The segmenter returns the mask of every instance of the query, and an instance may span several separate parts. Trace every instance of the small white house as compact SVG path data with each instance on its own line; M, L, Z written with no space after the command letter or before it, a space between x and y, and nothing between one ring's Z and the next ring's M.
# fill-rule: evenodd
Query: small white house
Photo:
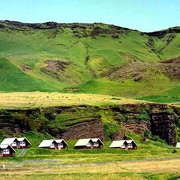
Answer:
M28 148L31 144L28 139L24 137L23 138L19 138L13 137L15 138L5 138L2 142L1 144L6 144L12 146L14 148Z
M176 148L180 148L180 142L177 142L176 147Z
M23 137L21 138L17 138L18 142L19 149L20 148L28 148L31 144L27 138Z
M4 144L0 144L0 157L7 157L14 156L15 155L15 151L10 145Z
M114 141L113 141L109 147L111 148L115 148L130 149L137 149L137 144L132 140L116 140Z
M102 148L104 144L101 140L100 138L91 138L91 139L93 142L94 148Z
M41 148L43 148L56 149L60 150L61 149L66 149L64 148L68 147L68 145L64 139L53 139L51 140L43 140L38 147Z
M89 149L98 148L102 148L104 144L103 143L99 138L88 138L86 139L79 139L75 145L74 148L78 149L85 148L91 148Z

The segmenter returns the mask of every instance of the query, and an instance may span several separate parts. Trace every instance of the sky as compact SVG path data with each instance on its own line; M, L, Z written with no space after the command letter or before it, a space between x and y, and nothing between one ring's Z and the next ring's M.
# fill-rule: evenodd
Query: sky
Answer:
M135 29L145 32L150 32L164 29L176 26L180 26L180 0L0 0L0 20L11 20L23 22L34 23L39 23L43 22L54 21L60 23L71 23L75 22L84 23L89 23L100 22L108 24L113 24L119 26Z

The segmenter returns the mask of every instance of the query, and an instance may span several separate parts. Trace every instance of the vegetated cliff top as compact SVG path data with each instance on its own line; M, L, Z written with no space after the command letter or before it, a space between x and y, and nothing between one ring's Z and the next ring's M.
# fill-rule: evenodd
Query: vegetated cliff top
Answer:
M66 27L79 28L77 27L81 28L92 27L96 25L105 26L113 27L115 29L116 27L117 31L119 29L123 29L121 28L129 30L131 29L123 27L108 24L100 23L101 22L97 23L76 23L78 22L72 23L59 23L51 21L42 23L25 23L17 21L11 21L7 20L3 21L2 20L0 21L1 27L15 26L20 27L30 27L36 29L49 29L61 27Z
M41 23L25 23L17 21L3 20L5 21L0 20L0 23L3 28L3 24L4 26L4 27L9 25L9 26L13 25L14 26L22 27L24 26L31 27L35 29L48 29L60 27L71 27L78 28L76 27L84 28L92 26L90 27L92 27L96 25L102 26L106 26L119 30L119 29L134 30L132 29L115 25L111 24L107 24L99 22L91 23L80 23L76 22L72 23L60 23L52 21ZM180 26L174 26L176 27L171 27L167 29L150 32L143 32L147 34L149 35L156 36L158 36L167 33L179 33L180 31Z

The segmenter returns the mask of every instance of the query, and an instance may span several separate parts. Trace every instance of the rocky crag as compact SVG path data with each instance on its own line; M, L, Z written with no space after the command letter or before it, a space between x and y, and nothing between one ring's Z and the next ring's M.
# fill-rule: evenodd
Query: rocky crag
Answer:
M152 136L158 136L169 144L174 145L176 144L176 140L179 135L180 123L179 114L180 116L180 109L163 104L127 104L129 105L109 106L102 107L86 106L55 107L40 109L14 110L0 110L0 125L1 129L0 131L1 135L5 136L18 135L25 132L32 131L38 131L42 133L47 133L53 136L58 138L71 139L86 138L91 137L100 137L104 142L106 138L116 139L121 138L124 134L121 132L130 131L139 134L143 137L147 138L151 135Z

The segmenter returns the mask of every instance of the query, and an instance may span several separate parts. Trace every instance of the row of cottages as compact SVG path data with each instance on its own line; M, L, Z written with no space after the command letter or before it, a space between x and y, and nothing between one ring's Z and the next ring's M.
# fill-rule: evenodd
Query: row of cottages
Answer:
M99 138L91 138L87 139L79 139L75 145L74 147L75 149L88 148L92 149L93 148L102 148L104 144L103 143ZM68 146L67 142L63 139L54 139L50 140L43 140L38 147L41 148L46 148L58 150L67 148Z
M0 145L0 156L14 156L16 151L15 152L14 148L27 148L32 144L25 138L7 138L3 140L3 141ZM86 148L84 149L102 148L104 144L99 138L89 138L87 139L79 139L75 145L74 147L75 149L79 149ZM46 148L58 150L64 149L68 147L68 146L67 142L63 139L53 139L51 140L43 140L38 147L41 148ZM130 149L137 149L137 144L132 140L116 140L118 141L113 141L109 147L111 148L115 148Z
M64 148L68 147L68 145L64 139L53 139L51 140L43 140L38 147L41 148L43 148L56 149L60 150L61 149L66 149Z
M128 150L129 148L129 150L133 149L136 150L137 148L137 144L132 140L116 140L114 141L113 141L109 147L112 148L120 148Z

